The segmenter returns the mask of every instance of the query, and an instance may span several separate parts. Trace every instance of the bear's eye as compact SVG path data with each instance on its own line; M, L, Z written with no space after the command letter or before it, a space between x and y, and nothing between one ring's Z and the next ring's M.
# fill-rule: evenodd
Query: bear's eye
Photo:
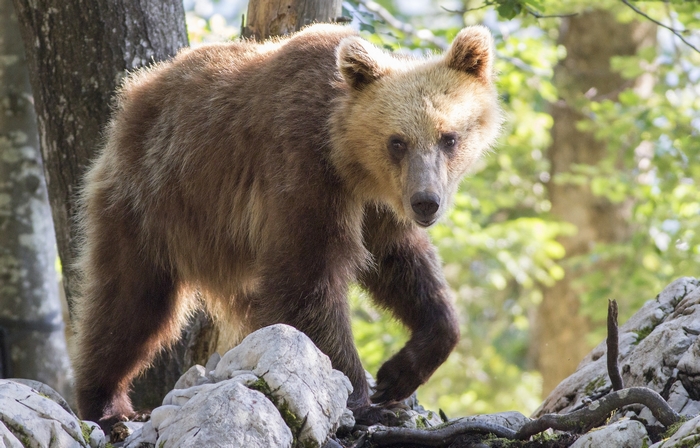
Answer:
M388 145L389 152L392 158L395 162L399 162L402 159L408 148L407 143L401 138L396 136L392 136L389 140Z
M450 153L454 150L457 145L458 141L458 137L456 133L446 133L441 135L439 143L440 147L446 152Z

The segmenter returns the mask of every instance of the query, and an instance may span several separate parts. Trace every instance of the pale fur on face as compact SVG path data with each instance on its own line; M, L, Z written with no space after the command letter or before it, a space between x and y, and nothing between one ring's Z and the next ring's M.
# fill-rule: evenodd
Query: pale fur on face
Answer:
M357 195L365 200L387 205L401 221L415 220L410 203L412 194L423 190L435 192L441 200L438 216L444 213L462 177L496 140L502 120L494 85L493 61L493 43L490 33L483 27L469 27L460 32L445 55L426 59L412 59L391 55L356 37L346 39L340 46L338 52L339 69L351 91L341 108L344 119L331 122L336 128L332 160L349 181ZM391 158L388 149L388 140L396 135L408 144L406 154L398 163ZM457 135L457 146L449 155L440 149L439 140L445 134Z

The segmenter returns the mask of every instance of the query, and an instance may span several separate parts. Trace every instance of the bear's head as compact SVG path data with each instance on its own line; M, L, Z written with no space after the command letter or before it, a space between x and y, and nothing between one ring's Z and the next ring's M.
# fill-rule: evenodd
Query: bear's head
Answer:
M476 26L462 29L444 55L425 60L387 53L358 37L345 38L338 47L337 63L347 94L342 97L331 121L333 139L332 162L354 192L364 201L387 207L402 221L412 221L423 227L433 224L446 210L463 175L496 140L502 119L494 84L493 55L493 40L487 28Z

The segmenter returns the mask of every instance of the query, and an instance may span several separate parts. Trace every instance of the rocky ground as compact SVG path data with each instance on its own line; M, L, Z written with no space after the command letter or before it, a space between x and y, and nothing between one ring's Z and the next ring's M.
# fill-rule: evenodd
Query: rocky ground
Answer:
M356 426L352 414L344 405L351 390L350 383L302 333L282 324L256 331L223 357L214 356L205 366L195 366L185 373L146 423L123 423L116 432L129 437L114 444L126 447L321 447L325 448L395 446L414 447L431 446L456 448L479 447L520 447L675 448L700 446L700 287L700 280L684 277L672 283L619 328L618 362L624 389L615 391L608 373L607 346L603 342L582 361L576 372L560 384L546 399L530 419L516 412L444 420L436 413L425 410L410 398L397 412L404 423L396 428ZM26 380L0 380L0 447L106 447L107 439L96 424L79 420L60 396L43 384ZM566 430L553 432L552 426Z

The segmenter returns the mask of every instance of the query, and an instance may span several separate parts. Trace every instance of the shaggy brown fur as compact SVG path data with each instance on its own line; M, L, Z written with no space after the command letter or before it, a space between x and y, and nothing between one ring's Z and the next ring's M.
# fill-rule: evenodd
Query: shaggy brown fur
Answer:
M426 60L392 56L361 40L349 28L316 24L288 38L262 44L238 42L185 50L172 60L131 75L119 93L117 109L108 130L106 145L87 176L83 198L85 239L80 264L84 279L78 319L77 392L81 417L106 423L133 413L128 397L130 381L160 349L175 340L193 305L193 291L200 290L213 314L238 326L240 336L273 323L287 323L305 332L354 385L349 405L361 415L372 415L364 372L352 339L346 295L349 282L359 281L382 307L387 308L413 332L408 344L378 370L378 390L372 401L383 403L408 397L446 358L459 338L459 329L437 255L424 229L442 214L466 169L494 142L500 121L493 80L491 35L482 27L463 29L446 55Z

